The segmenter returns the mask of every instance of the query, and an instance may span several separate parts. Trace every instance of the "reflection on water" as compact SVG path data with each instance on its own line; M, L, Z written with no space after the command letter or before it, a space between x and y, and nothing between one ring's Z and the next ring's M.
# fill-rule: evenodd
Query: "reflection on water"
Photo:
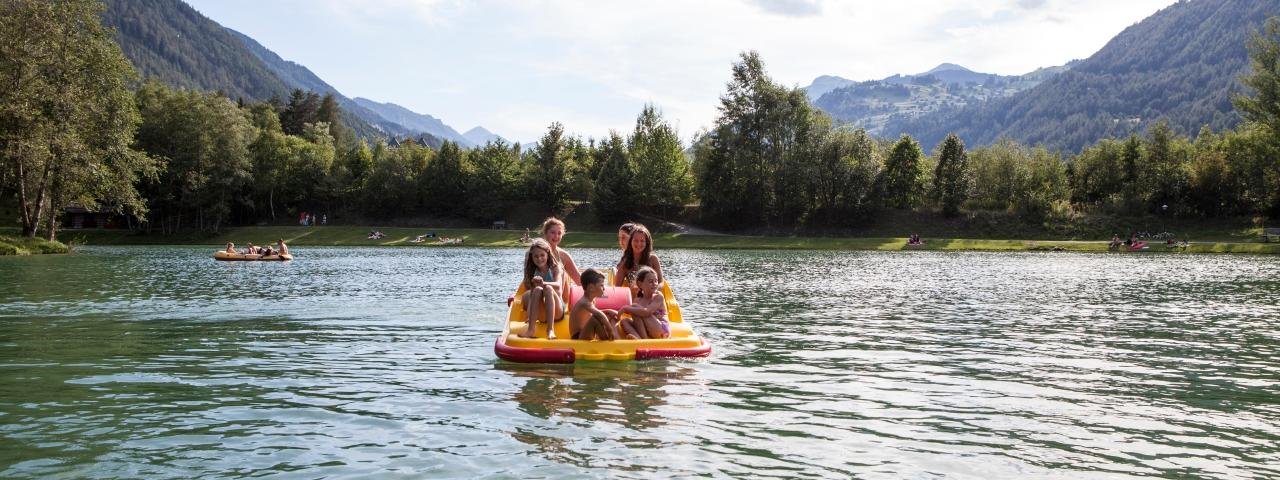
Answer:
M299 248L292 263L217 263L208 258L211 247L94 248L72 256L0 259L0 478L147 478L259 476L558 477L730 476L735 477L1178 477L1263 478L1280 476L1280 329L1280 287L1273 258L1252 256L665 251L663 258L688 319L717 348L709 360L630 363L586 362L565 366L512 364L495 360L492 351L509 292L519 275L520 250L380 248ZM583 266L608 266L616 258L612 249L574 251Z

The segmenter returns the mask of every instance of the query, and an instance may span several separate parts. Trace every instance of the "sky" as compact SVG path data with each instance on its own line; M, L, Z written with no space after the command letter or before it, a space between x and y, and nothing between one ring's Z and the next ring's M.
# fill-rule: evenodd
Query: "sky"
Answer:
M552 122L561 122L569 133L598 139L612 130L628 133L645 103L653 103L687 140L700 129L712 126L732 65L743 51L757 50L775 83L803 87L822 74L861 80L924 72L947 61L979 72L1014 75L1090 56L1123 30L1176 0L901 0L894 1L780 0L613 1L609 0L185 0L205 16L249 36L286 59L303 65L347 96L394 103L437 117L461 133L478 125L513 141L537 140Z

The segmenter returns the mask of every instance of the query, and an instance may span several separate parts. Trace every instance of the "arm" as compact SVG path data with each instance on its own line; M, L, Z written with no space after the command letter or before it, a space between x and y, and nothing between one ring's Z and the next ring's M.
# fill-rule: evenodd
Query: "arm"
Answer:
M629 274L629 271L625 268L621 262L620 262L615 269L614 280L614 286L623 286L627 275Z
M623 308L619 311L629 313L634 316L644 317L651 316L658 310L665 309L665 297L659 292L654 292L653 297L648 301L646 305L634 304Z
M564 269L565 273L567 273L570 279L576 283L581 285L580 273L571 255L566 251L557 247Z

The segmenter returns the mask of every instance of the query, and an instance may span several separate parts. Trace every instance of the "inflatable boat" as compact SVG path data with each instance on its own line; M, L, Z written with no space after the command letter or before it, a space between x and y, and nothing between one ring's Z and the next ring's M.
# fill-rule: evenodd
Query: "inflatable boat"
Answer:
M290 261L294 258L290 254L263 256L264 255L254 254L229 253L225 251L216 251L213 256L214 259L220 261Z
M523 338L518 335L527 330L527 307L520 301L525 289L523 284L518 288L494 348L497 357L509 361L527 363L572 363L579 360L596 361L627 361L659 358L704 357L711 353L711 345L697 334L683 318L681 309L670 288L670 282L665 282L662 287L670 329L670 338L633 340L625 339L608 341L571 339L567 312L554 326L557 339L548 339L545 323L536 325L534 338ZM595 301L596 308L616 310L631 303L630 288L606 286L606 294ZM567 301L570 308L582 295L582 287L574 285L570 290Z

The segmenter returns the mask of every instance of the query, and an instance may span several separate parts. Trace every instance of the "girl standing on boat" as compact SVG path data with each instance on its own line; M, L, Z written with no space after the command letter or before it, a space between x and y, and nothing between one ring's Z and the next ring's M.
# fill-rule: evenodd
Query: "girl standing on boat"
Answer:
M564 222L554 217L548 217L542 225L541 230L542 238L551 246L551 251L556 253L559 264L564 267L564 271L573 282L581 284L580 273L570 254L559 246L565 232L565 226Z
M618 264L614 282L615 286L622 286L629 275L633 272L637 272L640 267L645 266L649 267L655 272L658 284L661 285L664 279L660 262L658 256L652 253L652 238L648 229L640 224L635 224L628 242L629 249L625 250Z
M558 259L553 253L553 248L546 240L534 239L527 251L524 263L524 284L526 291L522 297L522 302L527 308L527 329L520 336L526 338L534 338L535 328L539 320L547 324L547 339L555 339L554 322L564 316L565 306L560 293L563 283L564 272Z

